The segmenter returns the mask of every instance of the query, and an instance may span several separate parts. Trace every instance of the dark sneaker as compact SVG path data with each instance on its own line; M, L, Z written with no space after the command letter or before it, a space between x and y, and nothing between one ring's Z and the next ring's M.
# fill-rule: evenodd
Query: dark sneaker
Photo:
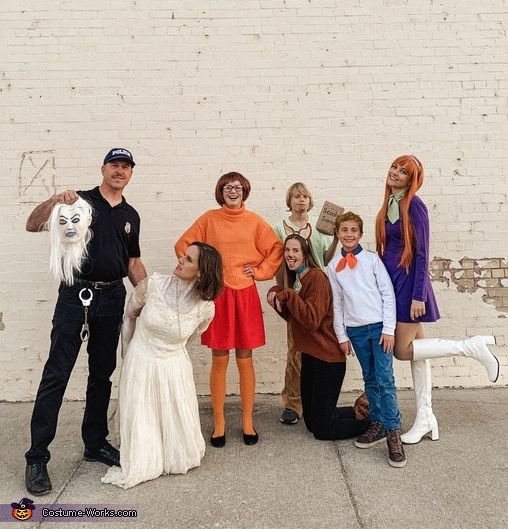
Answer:
M107 442L100 448L95 450L90 450L85 448L84 457L85 461L98 461L110 466L120 466L120 456L119 451Z
M52 485L47 470L46 462L40 462L31 465L27 463L25 474L25 482L27 490L33 495L40 496L47 494L52 490Z
M282 413L280 420L282 423L289 424L295 424L298 422L299 418L298 414L293 410L286 408Z
M401 440L400 433L400 429L394 429L392 430L387 430L386 437L389 453L389 464L394 467L401 468L405 466L407 462L403 446Z
M368 399L366 393L362 393L356 400L353 406L357 420L362 420L369 419L369 404Z
M366 432L357 438L355 442L355 446L359 448L370 448L374 446L384 440L386 436L386 431L380 422L372 422Z

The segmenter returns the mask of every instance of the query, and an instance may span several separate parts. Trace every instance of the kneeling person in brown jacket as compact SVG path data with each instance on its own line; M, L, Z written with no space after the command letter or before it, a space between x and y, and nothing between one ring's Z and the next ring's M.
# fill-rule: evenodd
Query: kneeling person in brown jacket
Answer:
M364 432L369 426L369 419L359 419L354 406L336 407L346 370L346 358L340 347L333 328L332 295L330 284L326 275L315 262L306 240L297 234L292 234L286 238L284 248L285 270L284 287L275 286L267 293L267 301L290 325L296 348L302 352L301 391L303 414L306 427L319 440L334 440L355 437Z

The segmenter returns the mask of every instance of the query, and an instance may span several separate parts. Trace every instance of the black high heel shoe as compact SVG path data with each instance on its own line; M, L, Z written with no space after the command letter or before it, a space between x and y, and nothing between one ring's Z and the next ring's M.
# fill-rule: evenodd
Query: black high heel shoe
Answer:
M224 435L217 437L215 437L211 436L210 439L211 445L216 448L221 448L225 446L226 441L225 434Z
M247 434L244 432L243 431L243 435L244 443L247 445L255 445L258 441L259 438L257 433L255 429L255 434Z

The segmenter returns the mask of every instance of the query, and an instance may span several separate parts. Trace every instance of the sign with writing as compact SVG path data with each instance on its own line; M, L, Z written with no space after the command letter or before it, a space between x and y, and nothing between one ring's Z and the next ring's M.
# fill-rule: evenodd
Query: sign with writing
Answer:
M336 218L344 212L344 208L333 203L328 201L325 201L321 210L319 214L318 219L316 223L316 228L319 232L324 234L333 236L335 231L335 222Z

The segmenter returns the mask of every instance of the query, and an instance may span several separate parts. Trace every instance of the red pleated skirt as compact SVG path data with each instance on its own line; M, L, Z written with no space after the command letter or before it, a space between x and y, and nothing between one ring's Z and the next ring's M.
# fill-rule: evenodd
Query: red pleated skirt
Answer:
M253 285L244 289L237 290L226 287L214 302L215 306L215 315L207 330L201 335L201 343L212 349L223 350L228 350L236 348L243 349L252 349L263 346L265 342L265 332L260 298L255 283Z

